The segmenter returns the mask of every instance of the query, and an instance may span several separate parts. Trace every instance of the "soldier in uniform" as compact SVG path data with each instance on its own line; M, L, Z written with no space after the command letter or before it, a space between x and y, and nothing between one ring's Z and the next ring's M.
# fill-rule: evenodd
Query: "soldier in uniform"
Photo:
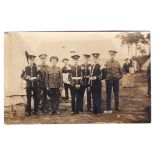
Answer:
M38 96L39 104L42 98L42 105L41 109L44 114L46 112L45 108L47 101L47 90L45 84L45 77L48 67L49 67L46 63L47 54L40 54L39 56L41 63L42 64L38 65L38 70L40 71L40 75L41 75L39 83Z
M128 57L127 59L126 57L125 62L123 65L122 70L123 68L123 73L125 74L129 73L129 69L131 65L130 65Z
M102 102L101 100L102 82L101 84L102 77L101 66L98 62L99 56L101 54L97 53L93 53L92 55L93 57L94 63L91 68L91 72L90 83L92 93L93 103L93 113L96 114L98 115L96 116L101 116L101 109L102 111L101 106Z
M69 76L69 80L71 84L71 95L72 99L71 104L72 110L71 114L73 115L74 114L78 114L79 112L79 107L81 100L81 67L82 66L78 65L78 59L81 57L78 55L74 55L71 57L74 61L74 65L72 66L71 67L71 72Z
M39 75L36 64L35 65L35 61L34 61L36 56L32 55L28 55L27 58L29 65L25 67L25 68L22 73L21 76L22 79L26 80L26 88L27 100L26 113L26 117L30 116L32 114L31 107L31 98L33 95L34 103L34 114L39 116L41 114L38 111L38 105L39 107L38 98L38 81L40 76Z
M87 96L87 111L90 112L91 110L91 91L90 87L89 78L91 71L91 64L89 64L90 55L86 54L84 54L84 56L85 62L81 65L82 75L82 101L80 105L80 109L78 110L83 111L83 100L85 92L86 90Z
M68 91L69 89L70 91L70 83L68 77L69 79L69 74L71 71L71 66L68 64L69 60L70 59L65 58L61 61L65 64L64 65L62 69L63 78L65 93L65 102L67 103L69 98Z
M51 115L56 114L60 115L61 113L59 111L59 102L60 92L62 91L63 83L62 72L61 68L56 66L58 61L59 60L57 56L54 56L50 57L51 66L48 69L46 73L45 82L45 84L47 88L49 97L50 97L50 102L52 110L52 111Z
M105 82L106 80L106 93L107 99L106 97L107 107L105 113L112 113L111 106L111 93L113 87L113 90L115 98L115 110L118 111L119 111L119 81L122 77L122 73L120 64L119 62L115 60L115 56L117 52L117 51L110 50L109 52L110 56L110 60L109 60L105 63L106 73Z

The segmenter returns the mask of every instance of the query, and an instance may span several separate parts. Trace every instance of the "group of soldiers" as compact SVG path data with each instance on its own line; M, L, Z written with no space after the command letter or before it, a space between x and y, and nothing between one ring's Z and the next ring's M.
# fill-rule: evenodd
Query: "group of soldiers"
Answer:
M110 58L103 66L99 62L100 53L93 53L90 55L84 53L84 63L80 66L79 61L80 55L72 55L71 57L73 61L72 65L69 64L69 59L65 58L61 61L65 64L62 69L56 65L60 59L56 56L51 56L50 61L51 65L49 66L46 64L47 54L43 54L39 55L41 63L38 67L35 63L35 55L27 55L28 62L28 66L26 66L22 72L21 77L22 79L26 80L26 92L27 96L26 117L30 116L32 113L31 105L31 101L32 95L34 100L34 114L39 116L43 113L47 113L45 109L47 102L47 96L49 96L49 102L51 106L50 114L55 115L53 114L61 115L59 108L59 100L63 87L65 90L65 102L68 102L69 97L68 90L70 90L71 98L71 110L72 108L71 115L82 113L84 105L84 97L85 91L87 98L87 111L92 112L100 117L103 110L102 105L102 80L105 80L106 84L106 106L105 113L112 113L111 102L111 95L113 89L115 104L115 111L119 111L119 81L122 77L121 67L119 62L115 60L115 56L118 51L110 50L109 53ZM90 64L90 59L91 55L93 59L93 64ZM41 109L42 113L40 112L39 107L40 102L42 104ZM91 102L92 99L93 105Z

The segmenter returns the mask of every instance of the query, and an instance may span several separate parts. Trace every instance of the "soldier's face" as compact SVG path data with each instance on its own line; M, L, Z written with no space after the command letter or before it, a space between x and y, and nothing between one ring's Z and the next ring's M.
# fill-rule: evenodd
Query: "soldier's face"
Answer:
M85 63L88 63L89 62L89 58L85 58Z
M64 65L68 65L68 61L66 60L63 61Z
M95 57L94 58L94 63L97 63L99 59Z
M127 60L124 62L129 63L129 61Z
M41 63L45 63L46 62L46 58L42 58L40 59Z
M73 65L77 65L78 63L78 59L74 59L73 63L75 64Z
M51 65L54 66L57 64L57 60L55 59L51 59Z
M110 53L110 59L114 60L116 55L115 53Z
M34 59L29 59L29 64L32 65L35 63Z

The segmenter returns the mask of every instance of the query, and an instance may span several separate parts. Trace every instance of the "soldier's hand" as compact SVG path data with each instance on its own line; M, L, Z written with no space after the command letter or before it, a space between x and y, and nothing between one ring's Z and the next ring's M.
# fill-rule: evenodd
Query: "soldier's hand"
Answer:
M95 77L94 75L93 80L96 80L96 76Z
M31 77L31 80L35 80L37 78L35 77Z
M60 86L59 91L62 91L62 87L61 88Z
M69 66L66 67L68 68L66 69L71 70L71 67Z
M30 76L27 76L26 79L29 80L31 79Z
M89 86L88 89L89 92L91 90Z
M90 80L93 80L93 77L90 77Z
M80 88L80 85L77 85L75 86L77 90L78 89Z

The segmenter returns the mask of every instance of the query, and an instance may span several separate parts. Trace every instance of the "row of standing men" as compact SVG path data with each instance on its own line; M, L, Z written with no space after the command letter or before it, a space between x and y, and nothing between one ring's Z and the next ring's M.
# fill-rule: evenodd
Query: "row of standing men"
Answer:
M71 107L72 109L71 114L77 114L83 111L83 103L85 91L87 94L87 111L89 112L94 111L92 112L98 116L101 116L102 110L102 80L106 79L105 80L106 84L106 108L105 113L112 113L111 102L111 93L113 89L115 99L115 110L119 112L119 81L122 77L122 73L120 64L115 58L117 51L111 50L109 52L110 59L103 65L99 65L99 59L100 53L92 53L93 61L93 65L90 64L89 61L91 55L84 54L84 58L85 62L81 65L79 65L79 60L80 56L76 55L70 56L73 60L73 65L68 65L69 59L65 58L61 61L65 64L63 68L57 67L57 63L59 60L57 56L51 56L50 58L51 66L49 67L46 63L47 54L43 54L39 55L40 61L41 59L41 64L37 66L35 63L35 55L27 55L28 62L28 66L26 66L22 72L21 77L22 79L26 80L26 91L27 97L26 116L30 116L32 114L31 103L31 98L33 95L34 103L34 115L42 115L39 111L39 104L42 100L42 113L46 112L45 109L47 102L47 94L50 98L49 101L52 109L51 114L56 114L60 115L59 108L59 99L61 92L64 86L65 92L65 99L67 103L68 97L68 89L70 89L71 99ZM91 105L91 98L93 101L93 106Z

